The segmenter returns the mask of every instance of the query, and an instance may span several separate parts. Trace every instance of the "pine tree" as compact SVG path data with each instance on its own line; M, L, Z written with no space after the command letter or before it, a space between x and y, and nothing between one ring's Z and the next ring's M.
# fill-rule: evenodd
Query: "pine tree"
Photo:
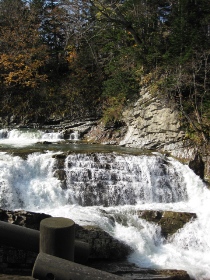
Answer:
M43 12L42 17L40 29L39 31L42 37L43 42L44 42L48 49L49 59L48 68L54 71L59 72L61 67L64 62L64 52L66 44L66 28L67 14L64 8L61 6L60 1L50 0L45 0L43 8Z

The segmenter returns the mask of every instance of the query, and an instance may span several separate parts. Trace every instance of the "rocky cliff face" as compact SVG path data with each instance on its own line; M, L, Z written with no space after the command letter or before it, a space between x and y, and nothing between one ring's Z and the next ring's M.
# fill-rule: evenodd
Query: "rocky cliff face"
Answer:
M163 101L157 97L152 96L148 91L149 90L143 88L140 93L140 97L136 103L132 107L127 109L123 114L123 118L128 128L125 138L121 140L120 144L129 147L133 147L145 149L156 149L170 152L175 156L181 157L185 156L186 157L191 156L193 150L187 149L187 143L185 140L185 134L181 127L178 112L174 109L168 106L165 101Z
M201 178L208 178L210 175L210 157L207 149L202 147L194 147L190 141L186 139L185 132L182 127L178 111L167 103L167 101L162 99L157 96L152 96L146 88L143 88L140 93L139 99L133 104L128 107L123 113L123 118L120 127L104 127L102 123L95 124L90 127L87 133L83 134L84 139L93 143L98 143L109 144L141 149L157 150L157 151L169 153L173 156L178 158L187 160L189 162L195 160L197 156L197 152L201 153L202 158L205 166L202 166L203 173L205 169L205 174L202 173ZM197 164L196 170L200 169L200 164ZM192 168L196 174L201 175Z
M162 100L157 96L152 96L146 88L142 88L139 99L133 104L128 107L123 113L122 123L125 125L119 128L111 127L107 128L100 124L93 126L91 130L85 136L86 139L93 142L98 142L108 144L115 144L123 146L135 148L156 150L169 152L174 156L181 158L187 158L192 159L194 156L194 150L186 139L184 130L182 129L178 111L167 104L166 100Z

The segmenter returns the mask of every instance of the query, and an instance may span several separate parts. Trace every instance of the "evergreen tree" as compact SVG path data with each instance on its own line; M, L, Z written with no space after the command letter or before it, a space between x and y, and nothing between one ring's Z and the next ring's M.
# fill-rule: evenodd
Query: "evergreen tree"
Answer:
M67 20L66 13L65 9L61 6L60 1L50 0L45 0L43 8L43 12L41 18L41 25L39 31L42 37L43 42L44 42L48 49L49 60L48 64L48 68L54 71L58 72L60 71L64 62L64 52L66 44L66 26L65 24Z
M168 37L168 49L165 57L166 59L165 64L168 70L167 87L169 94L174 97L178 107L185 119L189 130L192 134L195 132L199 140L203 140L204 142L208 142L209 136L209 127L208 114L209 108L210 92L210 85L208 81L210 65L209 57L210 53L209 45L210 43L210 37L208 33L210 11L208 1L204 0L197 1L193 0L184 0L173 3L169 20L169 27L170 33Z

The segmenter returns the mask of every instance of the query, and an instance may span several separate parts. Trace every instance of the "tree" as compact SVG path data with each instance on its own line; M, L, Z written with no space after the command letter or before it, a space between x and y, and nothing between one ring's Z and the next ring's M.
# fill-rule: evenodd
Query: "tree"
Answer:
M210 42L210 38L208 32L208 26L210 18L210 11L209 6L206 0L196 1L184 0L173 3L170 16L169 17L169 24L170 32L168 36L168 48L165 57L166 72L168 71L166 87L171 96L173 96L180 111L188 124L188 129L193 136L195 133L197 138L205 143L207 143L209 139L209 128L210 124L209 111L210 86L208 79L210 72L210 62L209 58L210 52L209 46Z
M0 2L0 38L1 36L0 45L0 70L1 84L2 84L8 87L13 87L34 88L47 79L46 75L40 71L47 59L46 55L45 48L41 43L37 25L34 18L25 2L20 0L8 1L10 0L4 0Z
M41 20L41 24L39 29L40 35L41 33L42 40L47 47L49 59L48 64L48 68L57 72L62 68L62 64L65 64L65 58L66 36L66 23L68 19L66 11L59 1L51 0L45 0L42 13Z

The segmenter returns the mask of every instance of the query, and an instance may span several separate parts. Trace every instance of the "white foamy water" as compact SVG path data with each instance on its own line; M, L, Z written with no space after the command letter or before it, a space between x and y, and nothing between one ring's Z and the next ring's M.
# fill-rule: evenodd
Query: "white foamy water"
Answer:
M78 141L79 139L79 132L77 131L70 133L69 139L73 141Z
M21 129L15 129L11 130L5 129L1 129L0 132L0 145L10 145L18 147L36 143L40 141L44 141L57 142L63 140L63 134L60 132L46 132L39 130L25 129L19 130Z
M108 154L73 154L68 156L65 162L65 168L67 176L67 190L62 190L60 181L53 176L56 168L56 159L52 157L53 153L49 152L44 154L36 153L29 155L26 160L0 152L0 207L7 209L24 209L32 211L48 213L54 216L61 216L70 218L81 225L88 224L98 225L115 237L129 244L133 248L133 252L128 259L141 267L172 269L185 269L191 277L200 280L210 280L210 192L198 177L188 167L171 158L165 158L161 155L145 156L139 156ZM137 210L143 209L184 211L196 213L198 218L188 223L168 241L162 238L158 226L137 217ZM117 218L120 214L121 222Z
M156 156L130 156L119 155L95 154L90 155L80 154L75 154L67 156L66 165L67 183L70 189L73 189L73 193L72 202L75 201L84 206L101 205L107 206L118 205L131 205L156 202L157 203L166 203L183 201L187 200L186 186L182 183L184 179L180 177L176 170L164 157Z
M46 205L60 206L66 204L65 196L60 187L60 181L53 176L53 170L55 159L52 158L52 153L41 154L35 153L28 156L27 161L17 156L13 157L4 153L0 153L0 206L9 209L15 209L17 208L38 210L46 207Z

